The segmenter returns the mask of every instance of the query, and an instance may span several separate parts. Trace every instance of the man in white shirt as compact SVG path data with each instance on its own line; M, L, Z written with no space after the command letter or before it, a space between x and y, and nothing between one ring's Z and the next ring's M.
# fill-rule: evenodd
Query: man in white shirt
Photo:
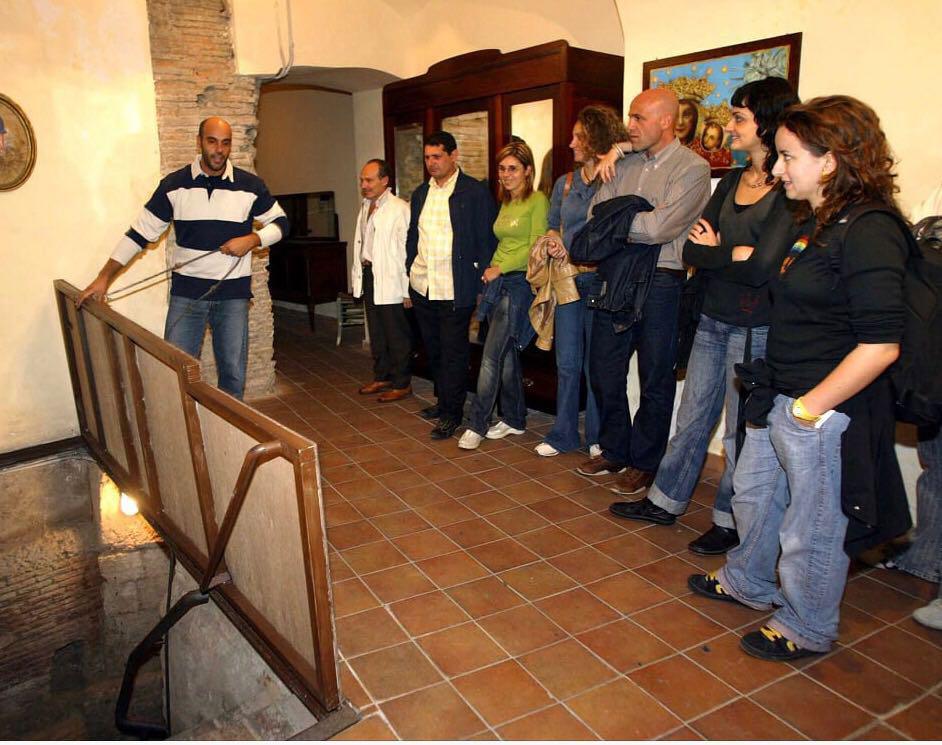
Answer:
M362 202L356 225L351 276L354 296L364 298L373 360L373 381L358 390L363 395L379 393L378 402L391 402L411 396L411 333L404 309L411 307L405 248L410 212L408 204L389 191L389 173L386 161L373 158L364 165L359 179Z

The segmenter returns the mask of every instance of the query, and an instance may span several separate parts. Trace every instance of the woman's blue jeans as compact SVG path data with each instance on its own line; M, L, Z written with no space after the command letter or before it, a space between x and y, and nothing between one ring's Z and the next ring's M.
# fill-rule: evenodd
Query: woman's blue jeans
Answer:
M917 498L916 525L913 541L905 553L895 559L896 565L902 570L931 582L940 582L942 578L942 429L935 436L918 442L918 453L923 469L917 481L916 492ZM942 598L942 584L940 584L939 597Z
M478 377L476 395L471 403L469 428L481 436L486 435L491 412L497 400L499 391L501 419L509 426L521 430L526 428L526 408L519 354L515 341L511 335L510 310L510 294L503 294L491 314Z
M579 400L582 377L585 376L587 393L585 420L585 443L587 447L598 442L599 420L598 408L589 383L589 355L593 315L586 305L586 299L595 273L590 272L577 275L574 280L580 296L580 300L556 306L554 321L554 339L557 373L556 418L552 428L543 440L559 451L564 452L578 449L580 445L579 428Z
M826 653L838 635L839 609L850 561L843 547L848 520L841 507L841 438L851 419L837 411L818 429L798 422L790 412L794 399L778 394L768 418L768 428L747 427L746 440L735 471L732 506L741 543L727 553L727 563L718 573L719 581L732 596L751 607L764 610L779 606L769 624L801 648ZM781 586L776 583L776 565Z
M748 328L732 325L701 315L694 340L677 417L675 434L669 442L647 497L658 506L675 515L684 514L699 479L713 430L725 408L725 428L722 442L725 454L725 468L716 493L713 512L713 524L726 528L735 528L730 502L733 494L733 475L736 459L736 435L739 401L739 387L734 368L735 364L743 361ZM752 328L751 358L764 358L768 326Z

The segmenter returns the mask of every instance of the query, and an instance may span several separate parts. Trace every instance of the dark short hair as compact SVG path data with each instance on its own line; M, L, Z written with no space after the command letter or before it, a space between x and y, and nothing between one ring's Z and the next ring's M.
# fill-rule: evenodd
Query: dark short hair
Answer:
M365 165L374 164L378 165L378 178L389 178L389 168L387 163L384 159L374 158L367 161Z
M443 131L438 131L431 134L425 138L424 145L433 147L440 146L444 149L446 153L450 154L457 149L457 143L454 137L449 132Z
M790 82L782 78L774 76L744 84L735 90L730 100L731 106L750 109L757 123L757 134L768 151L763 168L769 181L771 181L771 170L778 156L774 139L779 122L785 111L793 105L800 102Z

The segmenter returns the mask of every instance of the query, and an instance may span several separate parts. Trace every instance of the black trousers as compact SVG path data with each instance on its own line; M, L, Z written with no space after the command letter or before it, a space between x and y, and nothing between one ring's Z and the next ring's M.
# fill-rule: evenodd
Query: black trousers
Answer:
M449 420L460 423L463 417L463 409L467 392L467 383L470 358L469 327L473 307L455 308L453 301L430 300L410 289L415 314L420 330L435 384L442 420Z
M371 266L365 266L363 270L363 295L369 331L371 352L374 361L373 370L374 381L389 381L394 389L407 388L411 383L411 331L402 303L377 305L373 302L374 296L374 280Z

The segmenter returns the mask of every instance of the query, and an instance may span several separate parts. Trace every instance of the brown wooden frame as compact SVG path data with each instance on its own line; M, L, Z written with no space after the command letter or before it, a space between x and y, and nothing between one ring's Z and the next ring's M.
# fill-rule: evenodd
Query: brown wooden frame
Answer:
M54 286L81 433L90 451L123 491L137 498L142 513L186 568L283 681L319 719L341 706L327 555L326 531L316 444L273 421L242 402L201 381L199 362L100 302L90 301L79 311L75 307L78 289L59 279ZM221 560L257 464L273 458L284 458L294 471L305 588L316 666L312 666L266 617L263 610L253 606L228 574ZM146 402L135 349L141 349L176 372L186 427L203 531L209 551L204 554L163 509L146 413ZM261 444L248 450L224 522L216 514L198 406L205 408ZM112 343L116 331L126 352L129 392L122 389L117 343L107 344L109 367L119 389L115 393L128 469L107 449L96 384L89 356L84 317L85 311L102 322ZM131 426L136 423L143 462L139 462ZM133 401L133 419L126 403ZM168 401L160 401L161 406L174 405Z

